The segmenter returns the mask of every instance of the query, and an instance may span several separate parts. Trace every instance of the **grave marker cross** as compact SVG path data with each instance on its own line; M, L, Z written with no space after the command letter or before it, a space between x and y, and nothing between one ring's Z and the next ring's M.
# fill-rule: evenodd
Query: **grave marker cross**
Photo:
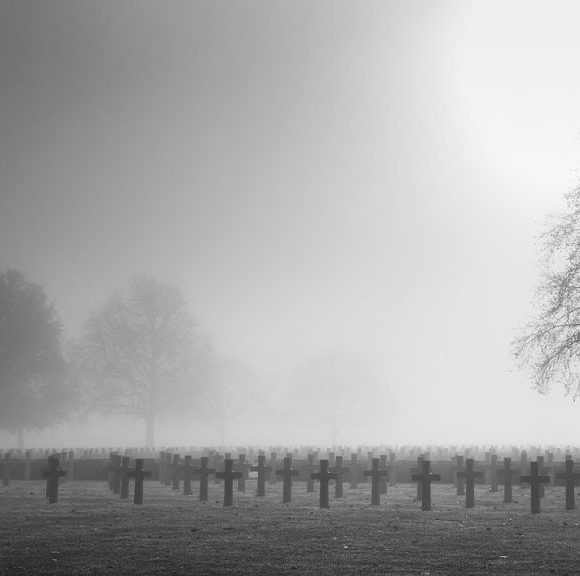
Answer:
M332 472L337 474L337 477L335 481L335 498L343 498L343 483L342 474L348 473L351 469L343 467L343 456L335 456L335 465L329 470Z
M215 468L208 468L209 459L205 456L200 459L200 469L194 469L193 472L200 477L200 484L199 501L206 502L208 499L208 478L210 474L215 474L216 471Z
M216 472L216 478L224 480L224 506L233 506L233 481L242 477L242 473L240 472L234 471L234 461L230 458L225 458L225 468L223 472Z
M271 467L265 464L266 457L262 454L258 456L258 464L251 466L251 471L258 471L257 482L257 488L256 497L265 497L265 485L268 475L271 471Z
M575 495L574 491L575 485L575 481L580 479L580 473L574 473L574 463L572 459L566 459L565 465L566 467L565 472L556 474L556 479L561 480L565 480L566 494L566 510L571 510L575 509Z
M192 480L194 472L194 469L192 465L192 459L191 455L186 455L184 458L184 462L180 469L183 480L183 495L192 495Z
M520 482L526 482L531 484L531 510L532 514L536 514L540 513L540 487L542 483L550 483L550 477L546 475L540 475L538 462L530 462L530 468L531 470L530 475L520 476Z
M123 456L122 459L120 471L120 499L127 499L129 496L129 479L128 475L130 458L127 456Z
M132 470L128 470L127 474L128 478L135 478L134 495L134 504L139 505L143 504L144 483L144 479L151 477L151 471L144 471L144 459L136 459L135 464L135 468Z
M48 459L48 469L43 470L43 476L47 478L46 497L47 495L49 503L56 503L58 500L58 481L60 477L64 477L66 475L66 471L58 468L60 463L58 455L51 455Z
M431 483L434 481L440 481L441 478L439 474L432 473L430 469L431 464L429 460L423 460L422 465L422 474L413 474L411 479L415 482L421 482L422 490L422 511L431 511Z
M519 471L511 467L512 463L512 459L509 457L504 457L504 469L498 469L497 473L502 479L504 487L504 503L508 503L512 502L513 498L512 496L513 492L513 478L520 475Z
M371 476L371 505L380 505L380 488L381 479L383 478L387 479L389 474L387 470L380 470L380 458L372 458L372 470L364 472L364 476Z
M466 470L457 472L457 478L465 479L466 503L466 508L474 508L474 487L476 478L484 478L484 472L474 470L474 459L468 458L466 461Z
M329 461L324 459L319 461L320 468L319 472L311 474L311 478L320 482L320 508L329 508L329 480L337 478L337 474L329 471Z
M283 503L287 503L291 502L292 477L300 474L299 471L292 468L292 456L288 456L284 458L283 470L276 470L275 475L283 478Z

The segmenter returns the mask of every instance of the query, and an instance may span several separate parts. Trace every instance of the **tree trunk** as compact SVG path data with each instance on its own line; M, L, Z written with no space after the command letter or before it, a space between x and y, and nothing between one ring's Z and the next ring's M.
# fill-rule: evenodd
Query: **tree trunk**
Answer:
M17 448L22 451L24 450L24 428L20 426L17 430Z
M154 448L154 438L155 416L155 412L149 412L146 416L145 421L146 419L145 448Z

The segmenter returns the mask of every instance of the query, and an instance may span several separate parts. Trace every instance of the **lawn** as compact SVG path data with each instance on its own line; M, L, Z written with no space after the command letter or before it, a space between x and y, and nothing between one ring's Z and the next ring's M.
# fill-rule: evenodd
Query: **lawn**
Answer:
M318 494L307 493L303 483L295 483L292 504L282 505L281 484L268 484L266 498L255 498L255 480L248 480L245 493L234 491L234 507L222 507L223 487L210 481L210 500L201 504L195 496L185 496L153 481L145 482L145 503L140 507L111 494L105 482L71 482L61 485L58 504L45 502L45 482L14 482L8 487L0 487L0 575L9 576L37 574L51 575L125 574L129 575L284 574L340 575L399 574L439 575L499 574L522 575L545 574L580 574L580 512L565 512L564 488L547 488L540 515L530 515L530 489L514 488L514 503L503 504L502 492L491 494L485 486L476 487L476 508L467 511L463 497L457 497L451 484L433 485L433 511L424 513L415 499L416 485L404 484L391 487L379 506L371 506L369 485L350 491L345 485L345 497L339 500L331 499L331 509L318 509Z

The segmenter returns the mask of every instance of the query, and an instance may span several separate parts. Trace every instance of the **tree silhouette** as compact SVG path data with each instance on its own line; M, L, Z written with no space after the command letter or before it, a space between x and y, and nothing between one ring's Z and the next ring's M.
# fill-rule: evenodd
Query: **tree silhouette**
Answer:
M531 368L533 385L541 393L547 392L553 383L562 385L566 393L576 398L580 393L580 188L576 188L566 195L566 211L552 217L546 230L541 236L541 281L535 293L536 315L522 328L522 334L513 343L515 355L523 367Z
M145 445L154 446L155 422L159 414L183 414L195 401L197 391L204 383L204 368L208 352L207 339L189 312L184 298L176 287L162 283L150 276L140 276L132 279L125 291L114 292L101 307L89 315L80 338L73 347L74 371L83 384L90 408L105 414L123 414L135 416L145 421Z
M75 397L67 379L66 363L62 350L62 328L53 304L49 304L44 289L39 285L30 281L20 272L14 269L9 269L0 274L0 428L18 434L18 444L22 449L24 441L23 436L26 429L43 429L57 422L65 416Z

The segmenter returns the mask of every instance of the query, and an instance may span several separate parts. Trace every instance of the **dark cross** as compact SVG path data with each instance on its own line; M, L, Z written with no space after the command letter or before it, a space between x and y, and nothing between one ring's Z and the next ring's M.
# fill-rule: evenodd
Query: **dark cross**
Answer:
M135 460L135 468L132 470L128 470L127 475L128 478L135 478L134 495L134 504L139 505L143 504L144 484L144 479L151 477L151 471L144 471L144 460L140 458Z
M550 478L550 482L552 482L551 469L544 465L544 456L537 456L538 468L539 474L548 474ZM540 485L539 489L540 493L540 498L543 498L545 495L545 490L543 485Z
M245 481L248 477L248 473L250 468L250 464L245 461L245 454L238 454L238 461L234 469L237 471L242 473L241 477L238 480L238 484L237 489L241 492L245 492Z
M580 479L580 473L574 473L574 463L571 458L566 460L565 464L566 468L564 473L556 473L555 478L558 480L564 480L566 489L566 510L571 510L575 509L575 497L574 488L576 484L575 481Z
M314 492L314 481L312 478L312 473L316 472L315 458L314 454L310 453L307 456L307 463L301 467L305 474L307 479L306 490L307 493L310 493Z
M521 475L525 475L527 474L529 469L527 459L527 452L524 450L522 450L520 456L520 467Z
M491 484L490 492L498 492L497 464L497 454L490 454L490 468L489 466L490 474L490 486Z
M431 511L431 483L434 481L440 481L441 478L439 474L432 473L430 469L431 464L429 460L423 460L422 465L422 474L412 474L412 481L421 483L422 491L421 499L422 501L422 511Z
M396 483L396 456L395 452L390 452L389 457L389 484L393 487Z
M329 480L337 478L337 474L329 471L328 460L320 460L319 464L320 466L320 471L310 475L312 479L320 481L320 508L329 508Z
M475 500L474 493L475 479L485 477L483 472L474 470L474 461L471 457L466 460L466 470L457 472L457 479L465 479L466 497L466 508L473 508Z
M371 476L371 505L380 505L380 482L383 478L386 479L388 478L388 471L383 469L382 471L380 468L380 458L372 458L372 470L364 472L364 476Z
M183 478L183 495L192 495L192 481L194 470L192 464L192 459L191 455L186 455L184 458L184 462L180 469L181 474Z
M165 452L160 450L159 454L158 463L158 477L160 484L164 484L165 480L165 472L166 474L165 465Z
M216 478L224 480L224 506L233 506L233 480L241 478L242 474L241 472L234 471L234 461L230 458L225 458L225 468L223 472L216 472Z
M116 453L113 456L113 467L114 465L113 472L113 494L120 494L121 470L122 456Z
M276 476L282 477L283 481L283 503L287 503L291 502L292 477L301 474L298 470L292 468L292 457L287 455L284 459L283 469L275 471Z
M257 488L256 497L265 497L265 487L266 479L268 475L271 470L270 466L266 466L265 461L265 455L258 455L258 464L251 467L251 471L258 471L257 482Z
M417 468L411 468L410 470L411 474L421 475L423 467L422 466L425 459L423 455L419 455L417 458ZM421 482L417 480L417 485L416 500L419 501L423 498L423 490Z
M465 482L463 478L459 474L460 471L463 471L464 460L464 456L456 455L455 460L454 474L456 487L456 494L459 496L465 495Z
M164 466L163 485L167 486L171 485L172 481L171 475L172 465L172 460L173 456L171 452L165 452L163 456L164 456Z
M530 483L531 487L531 510L532 514L536 514L540 513L540 487L542 483L550 483L550 477L546 475L540 475L538 461L530 463L531 470L530 475L520 476L520 482Z
M270 453L269 466L272 472L276 469L277 459L277 454L276 452L272 452ZM269 481L274 484L277 480L277 479L275 474L270 474Z
M109 452L109 461L107 469L108 471L108 479L109 489L113 492L114 486L115 469L116 465L115 460L116 452Z
M388 483L390 483L389 479L390 475L388 472L386 475L380 477L380 494L387 494L387 489ZM379 461L380 467L379 465L380 470L389 472L388 471L387 454L379 455Z
M74 451L69 451L68 453L68 457L66 465L67 477L67 481L73 481L74 479Z
M210 474L215 474L216 471L215 468L208 468L209 458L204 456L200 461L200 469L194 469L193 472L200 477L200 484L199 501L206 502L208 499L208 478Z
M130 458L127 456L122 457L120 472L120 499L128 499L129 495L129 479L128 475Z
M352 453L350 461L350 487L355 490L358 486L358 482L360 473L360 465L358 461L358 454Z
M47 482L46 493L49 503L56 503L58 500L58 481L60 477L64 477L66 475L66 471L59 468L60 461L58 455L51 455L48 459L48 469L43 470L43 476L47 478Z
M343 467L343 456L335 456L335 465L329 470L332 472L337 474L337 477L335 481L335 498L343 498L343 483L342 474L350 472L349 468Z
M180 454L173 454L172 458L171 471L171 478L172 490L177 491L180 489Z
M513 489L513 478L520 475L519 471L511 468L512 460L510 457L504 457L504 468L496 470L498 475L499 475L504 486L504 503L510 503L513 499L512 495Z
M2 463L3 465L3 486L9 486L10 482L10 452L7 452L4 456Z

